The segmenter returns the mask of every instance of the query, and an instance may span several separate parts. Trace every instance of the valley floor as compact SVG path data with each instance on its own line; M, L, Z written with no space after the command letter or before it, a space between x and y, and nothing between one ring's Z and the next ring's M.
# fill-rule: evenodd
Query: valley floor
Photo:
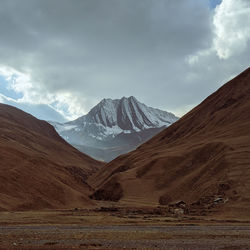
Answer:
M0 212L0 249L125 249L229 249L250 249L250 221L222 220L198 217L169 217L149 211L144 211L136 209L130 209L126 212L118 210L114 208L99 208L101 209L90 210L86 209L76 210L41 211L29 212Z

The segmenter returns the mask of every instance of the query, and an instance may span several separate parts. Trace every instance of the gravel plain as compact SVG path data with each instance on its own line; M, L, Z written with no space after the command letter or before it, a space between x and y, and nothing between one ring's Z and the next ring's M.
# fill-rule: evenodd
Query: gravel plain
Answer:
M143 226L123 225L93 226L71 225L61 225L57 226L53 225L21 225L16 226L0 226L0 249L125 249L215 249L250 249L250 226L244 226L240 225L234 226L196 226Z

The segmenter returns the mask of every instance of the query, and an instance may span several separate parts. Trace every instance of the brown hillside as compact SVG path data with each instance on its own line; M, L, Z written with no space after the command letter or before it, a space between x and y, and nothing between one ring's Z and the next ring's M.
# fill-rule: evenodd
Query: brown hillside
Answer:
M88 197L89 194L92 190L86 182L87 177L98 169L102 164L81 153L67 143L59 136L51 125L44 121L39 120L28 114L18 109L8 105L0 104L0 210L31 209L56 208L70 208L80 206L94 204Z
M181 119L141 146L136 150L130 153L119 157L107 165L88 181L98 190L92 196L96 199L114 200L129 204L168 204L175 201L182 200L189 204L199 204L206 200L222 198L223 202L222 211L235 215L245 214L250 215L249 209L250 203L250 67L248 69L219 89Z

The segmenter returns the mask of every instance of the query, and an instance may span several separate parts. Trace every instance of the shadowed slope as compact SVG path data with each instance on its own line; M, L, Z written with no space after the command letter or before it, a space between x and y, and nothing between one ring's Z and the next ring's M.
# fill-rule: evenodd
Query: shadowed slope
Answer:
M0 209L4 210L21 209L65 208L87 205L91 205L93 202L89 200L88 195L92 190L85 181L89 175L96 171L102 164L81 153L64 141L56 132L53 127L46 122L39 120L28 114L11 106L0 104L0 204Z
M226 208L227 213L249 214L248 208L250 204L250 67L248 69L226 84L178 121L147 142L131 153L121 156L105 166L103 170L92 176L89 182L93 184L97 190L93 195L94 199L119 200L124 203L141 204L167 204L174 201L183 200L190 204L207 197L222 197L226 203L222 206ZM120 185L120 195L113 197L112 189Z

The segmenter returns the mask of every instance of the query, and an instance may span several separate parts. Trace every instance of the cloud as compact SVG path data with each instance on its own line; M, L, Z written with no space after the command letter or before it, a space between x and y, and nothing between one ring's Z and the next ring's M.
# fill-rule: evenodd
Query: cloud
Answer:
M13 99L0 94L0 103L1 103L13 106L18 108L26 112L31 114L39 119L49 121L66 122L67 120L63 115L58 112L52 107L50 105L42 104L36 104L28 103L17 101Z
M20 96L16 95L16 99L10 98L7 97L3 99L4 95L2 95L2 102L4 99L6 104L13 105L24 110L24 111L29 112L34 115L41 119L46 119L45 111L49 112L48 113L48 120L61 121L64 116L64 121L74 119L78 117L82 114L83 109L77 105L77 99L70 93L66 93L62 92L53 94L48 92L44 86L32 81L31 76L18 71L12 68L4 66L0 68L0 74L4 81L10 89L16 93L22 94ZM11 101L11 102L6 103L6 100ZM35 111L36 107L39 110ZM53 119L53 113L55 116ZM41 112L41 115L38 113Z
M215 33L215 37L214 42L215 48L219 57L223 59L226 59L236 54L242 53L247 47L250 39L250 5L249 0L225 0L216 8L214 17Z
M201 99L205 98L209 94L213 92L222 85L234 77L242 71L249 67L249 60L250 48L249 37L250 11L250 2L246 0L223 0L215 9L212 19L213 24L212 28L214 35L212 43L206 49L198 50L193 54L192 54L185 58L188 65L186 76L186 80L194 83L198 83L195 88Z
M11 86L15 91L19 93L23 102L37 104L48 104L71 119L86 113L89 109L104 97L116 98L133 95L150 106L156 107L171 111L176 110L186 112L187 108L197 103L223 83L222 81L244 69L249 61L243 53L249 49L248 40L235 41L227 47L223 46L224 36L219 30L229 30L228 21L224 23L221 18L223 11L232 12L234 7L240 13L243 7L249 7L242 4L243 0L237 0L229 5L230 0L224 0L215 10L210 8L211 1L183 0L156 0L104 0L77 0L73 1L63 0L45 0L41 1L27 0L2 0L0 11L0 30L1 34L0 51L0 69L5 69L5 77L12 81ZM236 33L240 20L230 32L231 36ZM235 48L236 44L240 47L237 54ZM220 58L226 55L222 64ZM236 20L241 18L237 13Z

